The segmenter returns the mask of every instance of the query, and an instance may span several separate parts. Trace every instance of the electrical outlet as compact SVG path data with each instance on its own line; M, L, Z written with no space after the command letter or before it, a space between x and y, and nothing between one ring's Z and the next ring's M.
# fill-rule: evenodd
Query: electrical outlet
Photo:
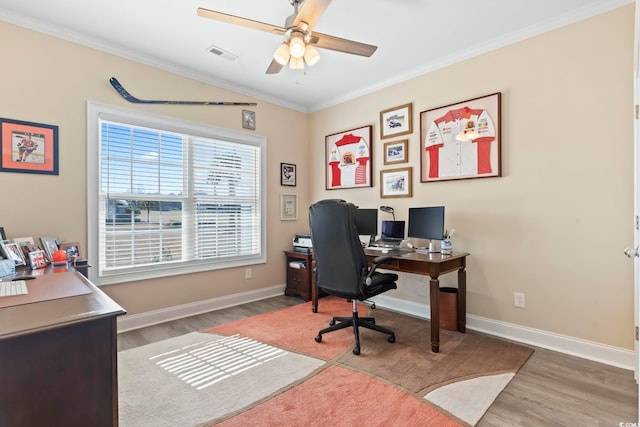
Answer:
M247 268L246 270L245 268L245 279L251 279L252 277L252 272L251 268Z
M525 308L525 294L523 293L518 292L514 292L514 306L517 307L521 308Z

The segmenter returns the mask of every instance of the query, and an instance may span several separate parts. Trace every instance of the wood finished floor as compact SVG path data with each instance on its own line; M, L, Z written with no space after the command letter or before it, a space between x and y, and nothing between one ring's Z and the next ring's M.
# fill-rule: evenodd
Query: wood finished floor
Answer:
M500 395L478 424L478 427L505 426L617 426L638 421L638 391L633 372L603 364L535 347L534 353ZM303 301L295 297L280 296L256 302L241 305L123 333L118 336L118 351L136 347L251 316L298 304Z

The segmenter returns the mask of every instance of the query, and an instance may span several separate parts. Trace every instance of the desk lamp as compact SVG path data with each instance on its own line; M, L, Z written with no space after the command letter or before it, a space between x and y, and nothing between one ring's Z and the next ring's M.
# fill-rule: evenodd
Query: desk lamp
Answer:
M393 215L393 219L395 222L395 213L394 208L393 208L389 206L380 206L380 208L379 209L384 212L389 213Z

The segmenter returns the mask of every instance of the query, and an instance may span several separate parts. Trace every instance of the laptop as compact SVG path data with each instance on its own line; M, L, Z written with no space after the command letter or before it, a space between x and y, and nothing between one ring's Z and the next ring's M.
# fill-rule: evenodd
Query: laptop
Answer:
M395 248L399 247L404 238L405 230L405 221L383 220L381 223L381 238L377 240L373 243L373 246L382 247Z

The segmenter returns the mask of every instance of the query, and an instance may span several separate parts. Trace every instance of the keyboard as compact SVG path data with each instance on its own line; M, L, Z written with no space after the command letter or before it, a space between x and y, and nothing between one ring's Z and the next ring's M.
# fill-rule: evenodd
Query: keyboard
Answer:
M369 247L369 248L373 247L388 248L386 249L395 248L399 248L401 243L401 240L391 240L379 239L372 243Z
M25 280L18 280L14 281L0 281L0 298L28 294L28 292Z

